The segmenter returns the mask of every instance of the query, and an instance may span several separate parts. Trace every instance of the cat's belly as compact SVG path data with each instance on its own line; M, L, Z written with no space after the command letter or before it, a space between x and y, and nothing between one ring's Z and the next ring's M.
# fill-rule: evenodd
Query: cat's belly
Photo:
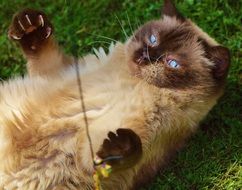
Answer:
M0 109L2 113L0 117L0 134L1 138L0 143L0 158L2 161L0 164L0 172L5 173L14 173L22 179L17 179L11 175L6 175L3 180L9 180L18 183L26 178L22 176L28 176L26 179L32 179L30 176L38 176L40 172L44 175L37 178L33 177L34 183L44 182L46 177L45 173L47 172L49 176L49 180L52 181L57 173L62 173L55 183L65 177L69 175L69 166L65 165L69 163L67 155L71 156L78 163L79 169L71 171L88 183L92 172L92 163L89 146L86 135L83 114L80 97L75 77L70 77L69 80L63 81L51 81L40 79L27 79L11 81L10 84L5 84L1 89L0 101ZM83 78L85 103L91 137L93 141L94 152L98 151L104 139L106 138L109 131L115 131L119 128L125 128L124 121L134 110L130 107L136 103L131 104L134 94L128 85L113 81L114 87L109 81L101 80L90 80ZM64 164L64 168L60 168L60 171L49 167L52 165L60 165ZM41 171L37 171L36 168L41 168Z

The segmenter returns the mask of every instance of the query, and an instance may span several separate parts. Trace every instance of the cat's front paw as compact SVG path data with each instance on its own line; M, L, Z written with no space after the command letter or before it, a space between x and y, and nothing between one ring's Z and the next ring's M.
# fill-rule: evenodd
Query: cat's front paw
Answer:
M53 31L53 28L50 22L46 16L43 12L31 9L26 9L24 10L19 12L13 16L13 19L11 24L9 28L8 34L9 38L15 40L19 41L22 46L24 50L29 50L34 51L39 49L43 44L51 35Z
M106 159L108 164L112 165L112 166L114 170L125 169L134 166L140 159L142 155L142 146L140 137L133 131L130 129L128 129L121 128L116 131L116 134L112 132L108 132L108 138L104 140L100 150L97 153L98 156L104 160Z

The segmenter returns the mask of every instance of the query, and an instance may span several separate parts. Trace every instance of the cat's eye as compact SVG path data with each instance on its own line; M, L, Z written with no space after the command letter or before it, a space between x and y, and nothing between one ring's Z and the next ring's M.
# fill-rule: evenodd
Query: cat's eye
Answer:
M180 65L176 60L172 59L170 60L168 60L167 63L169 67L177 69L181 66Z
M152 45L156 45L157 41L157 40L156 36L152 34L149 39L149 40Z

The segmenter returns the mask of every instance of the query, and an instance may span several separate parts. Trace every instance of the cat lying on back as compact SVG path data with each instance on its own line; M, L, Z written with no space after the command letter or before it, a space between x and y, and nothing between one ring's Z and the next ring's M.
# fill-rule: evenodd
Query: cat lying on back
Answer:
M161 19L149 22L139 28L125 44L119 43L112 47L109 54L88 55L79 60L80 70L88 120L94 151L99 157L104 158L108 156L122 156L122 159L110 162L114 170L110 177L102 180L102 187L106 190L118 190L137 189L154 176L169 155L181 147L184 141L196 130L199 123L216 103L222 93L230 62L229 51L216 42L188 19L184 18L169 0L165 0ZM63 54L59 49L53 38L53 27L44 13L36 10L27 9L14 15L9 31L9 37L19 42L27 59L28 75L24 78L17 78L1 84L0 89L0 158L0 189L13 190L60 190L67 189L80 190L93 189L93 172L92 161L84 124L83 111L81 107L75 68L73 67L74 59Z

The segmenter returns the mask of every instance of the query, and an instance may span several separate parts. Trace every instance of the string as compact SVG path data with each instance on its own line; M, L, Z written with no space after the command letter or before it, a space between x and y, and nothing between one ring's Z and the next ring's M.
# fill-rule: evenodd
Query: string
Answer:
M110 173L112 172L112 168L111 165L107 164L108 161L114 160L118 160L124 158L121 156L110 156L103 159L94 156L94 153L92 141L90 134L88 122L84 100L83 90L82 89L82 84L79 69L78 59L77 56L74 56L74 60L76 73L77 81L79 92L81 103L83 114L84 115L85 129L89 145L91 156L93 163L94 175L93 173L94 185L95 190L100 190L102 189L101 184L101 179L102 177L106 178L109 177Z
M94 154L93 145L92 140L90 134L88 122L84 100L84 96L82 87L82 83L79 69L78 56L78 45L76 44L71 48L73 55L74 59L74 63L76 72L76 76L78 87L81 104L82 109L84 118L86 135L88 140L89 147L93 164L94 174L93 172L94 188L96 190L102 190L101 183L101 177L108 178L112 170L111 166L106 163L110 158L100 159L99 157L95 157ZM74 40L72 41L76 41L78 40Z
M110 165L106 164L106 160L110 160L108 158L103 160L104 159L97 158L99 157L94 158L94 152L92 144L92 140L90 135L88 121L86 113L86 110L84 101L84 97L82 88L82 84L79 69L78 59L75 55L74 62L75 60L75 68L77 77L77 81L81 103L83 113L84 117L86 134L88 139L89 145L90 150L93 163L94 175L93 173L94 185L94 189L97 190L102 190L101 183L101 179L100 181L101 176L106 178L109 177L110 174L112 170Z
M83 114L84 115L85 129L87 137L89 144L89 146L91 154L92 160L94 160L94 152L92 144L92 140L90 135L88 121L86 113L86 110L84 101L84 97L82 89L82 85L79 69L78 58L76 57L74 58L75 62L75 67L77 78L77 82L79 90L79 92L81 103ZM95 165L94 168L95 170Z

